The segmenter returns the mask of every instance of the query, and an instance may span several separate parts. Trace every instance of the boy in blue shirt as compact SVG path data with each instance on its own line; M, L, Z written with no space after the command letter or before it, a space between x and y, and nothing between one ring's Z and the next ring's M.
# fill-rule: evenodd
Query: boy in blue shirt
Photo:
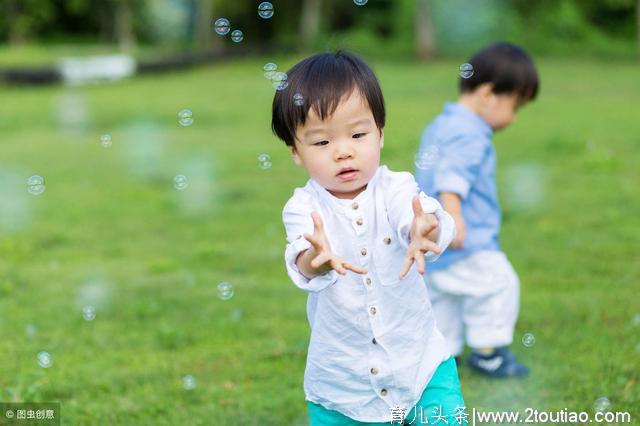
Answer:
M501 250L498 239L501 221L501 211L497 195L495 178L496 156L492 141L493 133L510 125L520 107L536 98L539 84L537 72L531 58L520 48L508 43L496 43L481 50L473 56L469 62L473 68L473 75L462 73L460 80L460 96L457 103L447 103L443 111L424 131L416 161L416 180L423 191L437 196L446 211L452 215L456 223L457 235L450 247L431 268L431 273L425 277L438 326L445 336L451 352L459 362L465 342L473 349L468 363L473 369L491 377L516 377L528 374L528 368L518 362L508 348L512 341L519 308L519 280L513 268Z

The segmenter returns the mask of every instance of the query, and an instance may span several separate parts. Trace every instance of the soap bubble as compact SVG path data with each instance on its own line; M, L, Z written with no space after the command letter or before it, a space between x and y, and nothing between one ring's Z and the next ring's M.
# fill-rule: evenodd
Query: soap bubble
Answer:
M271 167L272 165L271 158L269 154L263 154L265 153L258 155L258 159L259 165L261 169L265 170Z
M228 300L234 295L234 291L233 287L230 283L226 282L222 282L218 284L217 289L218 297L223 300Z
M224 18L220 18L215 21L214 25L215 31L217 34L222 36L227 34L229 32L230 28L230 23L228 19Z
M597 412L606 412L610 411L611 405L611 404L610 400L606 397L599 397L594 403L594 410Z
M274 9L272 3L268 2L262 2L258 7L258 13L260 17L264 19L268 19L272 17L274 13Z
M185 390L192 390L196 387L196 383L195 378L191 375L185 375L183 378L183 386Z
M179 124L184 127L185 126L189 126L193 124L193 113L191 110L187 109L183 109L179 111L178 116L179 120Z
M95 309L92 305L87 305L82 308L83 316L83 317L86 321L90 321L94 320L96 316Z
M275 72L272 78L272 86L277 90L284 90L287 86L288 88L288 80L287 82L288 77L286 73L284 72Z
M300 93L298 92L293 95L293 101L296 106L303 106L305 101L304 98L304 96Z
M277 65L274 63L266 63L263 67L264 73L264 77L270 80L272 79L277 69Z
M436 162L439 156L439 148L435 145L428 145L425 149L421 150L416 154L415 159L415 164L418 169L425 170L431 168Z
M368 1L369 0L353 0L356 5L361 6L365 5Z
M460 72L459 73L461 77L467 79L473 76L474 72L473 66L469 63L465 63L459 66L461 67L459 68Z
M37 354L38 364L43 368L50 368L52 365L52 357L49 353L45 351L42 351Z
M104 148L108 148L112 146L112 139L111 135L107 134L103 134L100 138L101 146Z
M43 177L38 175L34 175L29 177L27 181L28 188L28 192L33 195L38 195L42 194L45 190L45 182Z
M240 30L233 30L231 33L231 38L233 42L238 43L242 41L243 39L243 32Z
M529 347L530 347L534 346L535 342L535 336L531 333L525 333L522 338L522 342L524 346Z
M188 181L186 177L186 176L179 174L181 175L176 175L174 178L174 187L179 190L183 190L187 188L188 186Z

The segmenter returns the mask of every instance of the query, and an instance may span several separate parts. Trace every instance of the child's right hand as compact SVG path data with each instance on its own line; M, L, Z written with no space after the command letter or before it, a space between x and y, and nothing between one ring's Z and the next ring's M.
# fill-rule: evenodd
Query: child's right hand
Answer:
M453 215L453 218L455 223L456 231L456 236L450 244L450 248L455 249L460 249L464 248L464 241L466 233L466 228L464 220L461 214Z
M322 221L318 213L314 211L311 215L314 225L314 235L304 234L304 238L311 243L311 247L307 251L304 257L311 260L308 264L316 273L312 275L320 275L333 269L341 275L346 275L348 269L349 270L360 274L364 274L368 271L362 268L349 263L333 253L326 235L324 229Z

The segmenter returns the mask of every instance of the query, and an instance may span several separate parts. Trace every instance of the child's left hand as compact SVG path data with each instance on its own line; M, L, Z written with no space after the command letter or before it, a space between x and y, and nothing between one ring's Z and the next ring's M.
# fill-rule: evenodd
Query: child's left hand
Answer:
M410 232L410 243L407 252L407 258L401 271L398 277L401 279L406 275L415 259L418 266L418 272L422 275L425 269L425 254L429 251L439 254L441 250L435 243L428 238L429 233L438 227L439 221L435 215L424 213L420 201L419 196L415 195L412 200L412 205L414 216Z

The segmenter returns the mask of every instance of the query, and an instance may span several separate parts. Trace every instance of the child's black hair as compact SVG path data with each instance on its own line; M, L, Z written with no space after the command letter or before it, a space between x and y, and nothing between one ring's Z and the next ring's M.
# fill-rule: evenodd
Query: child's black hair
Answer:
M489 83L493 84L492 92L496 94L516 94L522 102L532 101L536 98L539 88L539 79L534 63L527 53L519 47L506 42L499 42L484 48L478 52L467 62L473 66L473 75L468 78L460 77L459 84L461 93L473 92L480 84Z
M383 95L377 79L370 67L361 59L354 54L338 50L336 53L320 53L307 58L294 65L288 72L287 87L283 90L278 90L274 97L272 109L272 129L276 136L285 142L289 146L295 146L295 138L296 128L300 125L304 125L311 107L322 120L332 115L344 96L349 94L356 88L368 104L371 110L378 129L382 130L385 123L385 109ZM294 102L294 95L300 93L304 99L302 104L298 94Z

